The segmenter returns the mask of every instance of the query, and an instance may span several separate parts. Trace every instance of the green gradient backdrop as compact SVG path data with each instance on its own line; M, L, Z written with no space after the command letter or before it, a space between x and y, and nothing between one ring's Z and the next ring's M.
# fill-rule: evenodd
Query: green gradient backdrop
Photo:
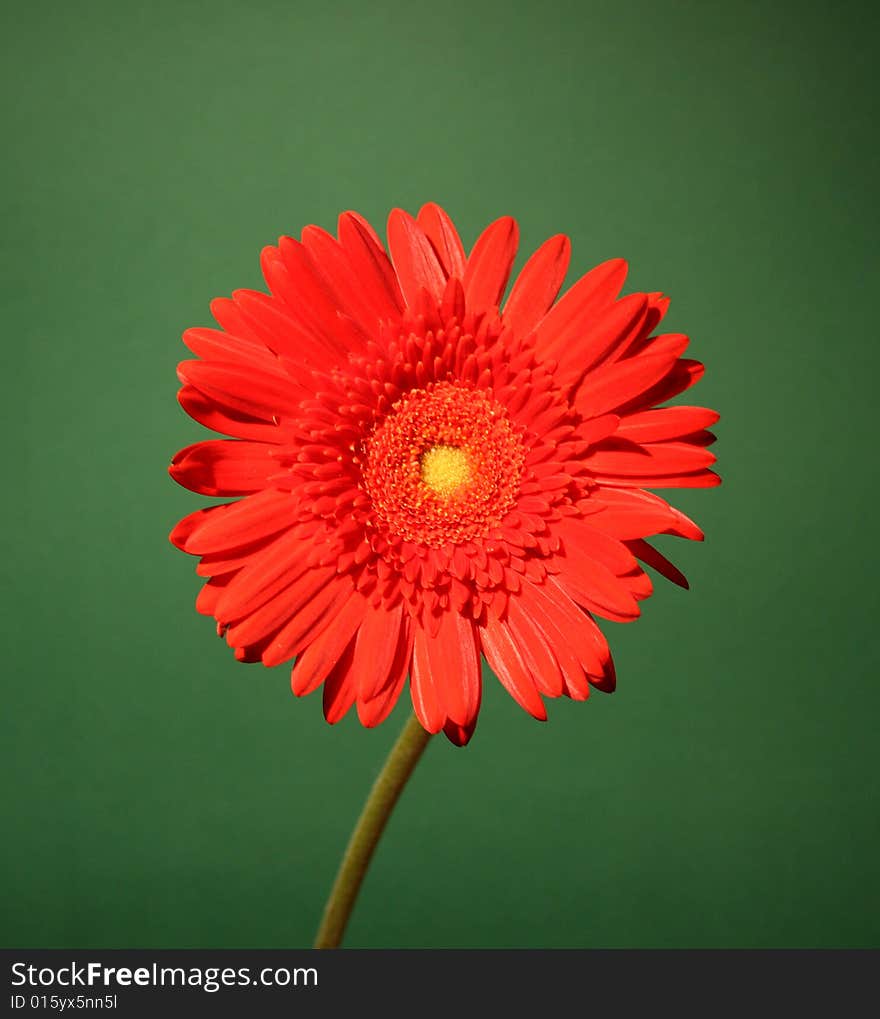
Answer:
M378 3L162 3L135 10L113 3L7 5L3 33L2 251L5 489L3 504L3 944L24 946L272 946L308 944L354 814L404 715L377 731L323 724L318 699L295 701L285 671L239 666L194 609L194 563L166 543L170 525L200 502L165 477L170 454L202 434L174 401L183 327L209 323L208 299L237 287L259 286L259 248L311 222L332 227L338 210L355 207L381 225L390 207L439 200L455 215L467 244L486 221L508 211L519 218L526 250L557 230L571 234L578 273L612 255L631 259L630 287L671 292L670 328L688 332L709 373L695 393L720 411L722 489L684 493L678 502L707 529L706 545L677 544L692 592L662 585L636 626L607 626L622 680L616 696L550 704L550 724L535 724L490 680L477 737L466 751L432 744L387 833L350 928L350 946L737 946L878 944L878 637L873 516L876 511L876 88L871 39L877 36L876 5L783 3Z

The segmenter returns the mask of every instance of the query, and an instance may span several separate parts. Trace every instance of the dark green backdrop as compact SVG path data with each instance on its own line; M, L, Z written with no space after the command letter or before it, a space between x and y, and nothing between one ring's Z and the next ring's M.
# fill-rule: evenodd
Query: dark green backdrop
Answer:
M171 454L202 435L174 401L182 328L209 323L208 300L237 287L260 286L259 248L312 222L331 227L339 210L354 207L382 226L389 207L440 200L471 242L482 225L504 212L518 216L527 250L558 230L571 234L577 273L612 255L631 259L630 287L671 292L670 328L688 332L709 373L694 395L720 410L722 487L677 500L706 527L707 543L674 547L693 589L660 588L637 625L607 627L620 672L617 695L550 704L550 724L532 722L490 678L476 738L467 750L432 744L389 827L350 928L350 946L829 946L878 944L878 666L876 544L877 279L875 17L870 4L581 2L164 2L140 5L101 3L5 5L3 40L2 270L4 398L2 943L12 946L299 946L308 944L354 815L405 713L377 731L322 722L319 699L294 700L286 671L239 666L194 607L194 563L166 543L170 525L200 502L165 476Z

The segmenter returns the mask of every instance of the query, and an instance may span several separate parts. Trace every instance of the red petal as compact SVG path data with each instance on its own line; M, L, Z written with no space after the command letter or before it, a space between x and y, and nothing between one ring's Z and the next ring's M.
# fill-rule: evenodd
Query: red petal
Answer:
M248 341L259 347L266 347L265 342L250 320L230 298L216 298L210 302L211 313L224 332L239 339ZM271 353L267 349L265 353Z
M332 570L306 570L300 576L284 575L278 583L263 591L246 606L246 611L230 611L227 598L218 605L217 618L224 623L236 620L227 633L230 645L243 645L262 640L275 631L276 636L264 655L265 665L274 665L286 660L298 652L309 641L304 638L301 645L296 642L308 635L316 636L319 628L312 632L312 628L344 585L333 583L337 578Z
M352 640L326 678L323 690L323 710L326 721L330 724L335 724L343 718L355 701L357 690L357 679L354 667L355 640Z
M463 287L460 279L456 277L449 277L440 307L441 320L448 322L452 317L461 323L465 313L465 301Z
M662 354L642 356L604 365L588 373L581 383L574 398L574 405L580 413L589 418L596 417L616 410L624 404L647 391L668 373L675 363L676 355Z
M321 684L351 640L363 620L367 607L367 602L360 594L353 592L345 605L330 625L322 631L298 658L291 672L291 684L293 693L299 697L309 694Z
M641 445L614 438L590 451L584 462L595 477L624 479L630 477L648 478L655 475L670 476L695 472L711 465L717 459L709 449L684 442L652 443Z
M569 555L575 550L583 556L602 564L616 576L620 576L637 567L635 559L623 543L611 536L591 526L594 519L592 515L584 519L567 518L558 525L557 532L562 539L565 553Z
M271 287L284 301L291 316L300 320L307 329L344 355L347 351L347 345L340 335L338 307L332 291L305 246L291 237L280 237L276 255L271 248L264 249L262 261L264 272ZM284 272L270 273L279 256Z
M462 726L447 719L443 729L444 733L450 741L456 746L465 746L470 740L473 734L475 728L475 724L469 727Z
M196 569L196 573L201 576L208 577L216 576L240 570L249 565L255 557L267 549L278 540L277 536L269 536L247 545L207 554L202 556Z
M593 445L614 434L617 430L620 418L613 414L608 414L582 422L578 429L577 438L588 444Z
M616 486L635 489L696 488L716 487L721 484L721 477L712 470L705 469L687 473L677 473L669 475L659 474L647 474L643 475L602 473L595 476L595 480L604 486L612 487Z
M270 297L257 291L237 290L233 297L243 316L270 350L286 359L286 364L302 368L308 367L325 368L328 358L335 361L344 355L338 340L331 343L320 329L306 324L290 305L276 297ZM287 273L275 248L264 249L263 269L270 287L279 289L280 274ZM309 377L307 372L302 380L305 385ZM270 256L265 255L266 251L271 252ZM280 363L275 360L276 369Z
M283 588L260 605L256 607L242 620L228 627L226 631L227 643L234 648L240 648L262 642L265 644L264 651L268 648L269 638L274 638L282 627L290 621L292 615L296 613L297 606L291 604L287 596L287 588Z
M517 612L528 617L532 624L540 630L553 653L562 675L565 686L565 692L574 699L583 700L588 697L590 688L582 665L571 644L565 637L563 631L554 620L552 612L535 593L535 589L531 583L524 583L518 598L511 599L509 613L513 620Z
M548 697L560 697L564 691L564 681L556 659L541 632L523 610L518 599L514 598L510 601L508 613L508 627L522 654L524 660L539 691Z
M463 247L457 231L451 219L441 207L434 203L427 203L419 210L417 221L430 241L447 276L461 279L464 274L466 261Z
M437 636L425 638L422 652L426 665L438 687L447 718L466 728L474 722L480 707L481 691L480 663L473 623L455 611L447 611L442 614Z
M612 303L622 288L627 272L627 263L621 259L613 259L599 265L576 282L551 309L535 330L536 347L542 359L553 359L566 368L577 368L577 349L580 338L593 322L596 315Z
M552 578L548 578L541 586L526 581L523 585L523 597L529 599L528 607L543 628L545 620L563 637L563 644L573 651L595 686L596 680L614 671L606 640L593 619L576 605L565 591Z
M719 420L720 414L707 408L691 406L674 406L633 413L621 418L618 431L621 436L636 442L661 441L675 439L696 431L707 428Z
M185 448L176 454L169 468L169 475L182 486L200 494L225 497L250 494L265 488L268 477L277 471L277 461L269 454L273 447L264 443L227 439L201 441Z
M225 622L241 619L307 572L309 545L293 532L282 537L272 548L271 556L255 557L253 563L241 572L227 590L218 607L218 618Z
M365 727L373 727L383 722L395 705L403 688L412 658L413 636L409 617L404 613L402 617L395 656L384 686L378 690L373 697L367 699L359 698L357 708L360 721Z
M565 635L572 648L581 660L593 686L603 689L613 688L614 666L605 636L596 624L592 615L575 604L567 593L554 577L548 577L543 586L534 588L550 612L553 620Z
M379 235L366 218L354 211L350 211L344 214L354 220L364 233L365 238L371 241L379 250L384 251L383 243Z
M226 575L210 579L201 589L196 600L196 610L202 615L213 616L217 602L231 579L233 575Z
M287 604L289 596L292 603L287 606L284 618L288 620L263 653L263 663L270 667L285 661L299 653L329 626L333 626L341 608L347 603L353 593L353 584L349 577L339 578L333 577L328 581L315 577L312 583L296 582L275 600ZM258 638L251 636L247 642ZM267 626L266 633L272 628Z
M442 297L446 282L446 276L433 247L422 229L410 215L401 209L394 209L389 216L388 227L388 242L392 260L403 295L408 305L415 306L419 300L422 288L426 289L438 303Z
M302 240L324 277L330 285L341 308L358 323L367 335L375 335L379 321L383 316L382 306L376 304L375 283L368 277L359 275L347 252L337 240L328 233L314 226L309 226L302 231Z
M585 330L583 337L578 341L576 370L579 377L588 377L599 367L612 360L618 351L626 347L643 333L648 313L648 303L644 294L633 294L621 299L597 316L595 323Z
M518 246L518 225L512 217L504 216L492 223L479 237L468 259L463 279L466 301L469 310L477 314L499 305L508 281Z
M338 230L340 242L348 254L354 270L363 282L379 320L396 319L404 307L403 298L391 263L383 247L368 224L355 213L348 212L339 217Z
M270 371L278 369L278 362L272 352L263 344L250 339L243 339L219 330L204 328L190 328L183 333L183 342L197 357L206 360L214 360L229 363L242 363L258 368L263 367Z
M191 384L205 395L220 402L223 406L267 423L275 423L279 417L295 417L299 415L303 392L291 379L234 363L206 362L195 360L182 362L178 367L178 375L182 382Z
M357 635L355 659L359 688L359 698L365 700L373 699L386 683L397 652L401 629L403 610L401 601L393 609L381 607L368 609Z
M636 396L625 405L618 408L618 412L621 416L665 402L697 383L703 376L705 369L702 363L688 358L679 358L669 370L667 375L650 388Z
M504 323L510 326L518 336L527 336L544 317L557 295L567 272L570 256L571 246L568 237L560 234L550 238L532 255L520 273L505 304L503 316Z
M626 542L635 556L656 570L667 579L679 586L688 589L689 584L685 576L663 555L646 541L640 539Z
M490 615L485 625L479 627L481 641L483 652L490 667L500 681L521 707L538 720L547 720L546 710L536 688L527 664L507 625Z
M690 340L687 335L679 333L671 333L650 337L646 337L644 341L639 343L637 348L626 355L626 359L658 354L675 354L681 356L689 345ZM621 356L616 360L624 360Z
M620 578L630 592L637 601L643 600L649 597L653 591L653 583L647 573L642 569L641 565L637 565L633 570Z
M636 600L616 576L605 566L589 556L578 544L567 542L563 553L556 561L561 569L557 580L575 601L587 609L612 620L627 621L637 618L640 613Z
M200 526L193 530L187 544L187 550L202 555L247 545L279 532L292 525L295 512L295 505L289 493L267 490L230 505L225 513L204 518Z
M169 541L182 551L187 551L186 547L193 533L208 521L210 517L219 515L232 504L226 504L201 508L183 517L175 526L169 534Z
M437 733L442 729L447 716L442 694L442 676L434 674L433 667L435 661L429 650L429 645L432 639L422 626L417 626L415 631L411 672L411 694L414 710L421 724L429 733Z
M222 434L238 438L274 443L282 441L280 429L274 421L267 421L239 413L229 407L224 407L214 399L203 394L192 386L186 385L179 390L178 400L184 411L191 417L207 428Z
M639 490L603 488L590 499L591 507L597 512L590 512L588 518L590 525L620 540L640 538L659 533L670 533L694 540L703 540L703 534L696 524L679 511L670 506L660 497Z

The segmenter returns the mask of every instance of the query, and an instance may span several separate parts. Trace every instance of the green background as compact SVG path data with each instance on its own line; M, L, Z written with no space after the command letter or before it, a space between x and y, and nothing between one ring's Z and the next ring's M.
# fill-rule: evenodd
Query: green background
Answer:
M166 542L173 522L202 502L166 478L169 456L204 433L175 404L182 328L210 324L208 301L237 287L260 287L259 248L312 222L331 228L340 209L356 208L382 227L389 208L439 200L454 216L468 245L487 221L507 212L519 218L526 252L558 230L573 237L573 275L618 254L631 259L630 288L671 292L670 329L688 332L709 370L693 399L719 409L721 489L683 493L676 501L706 528L705 545L667 541L693 584L689 594L664 583L634 626L607 625L621 680L616 695L550 703L550 723L536 724L490 679L475 740L465 751L434 741L390 825L350 926L349 946L855 946L880 944L878 817L877 411L876 5L743 2L431 3L144 3L7 4L3 30L2 254L5 482L3 503L2 940L6 946L307 946L357 809L407 710L376 731L322 722L319 698L293 699L286 670L238 665L195 608L194 563Z

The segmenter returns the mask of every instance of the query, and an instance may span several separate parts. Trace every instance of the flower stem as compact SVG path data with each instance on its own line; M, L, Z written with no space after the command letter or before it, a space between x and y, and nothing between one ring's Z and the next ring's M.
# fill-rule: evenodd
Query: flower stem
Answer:
M314 945L318 949L338 947L340 943L371 859L387 822L402 791L431 737L412 714L401 732L372 788L349 841L323 914Z

